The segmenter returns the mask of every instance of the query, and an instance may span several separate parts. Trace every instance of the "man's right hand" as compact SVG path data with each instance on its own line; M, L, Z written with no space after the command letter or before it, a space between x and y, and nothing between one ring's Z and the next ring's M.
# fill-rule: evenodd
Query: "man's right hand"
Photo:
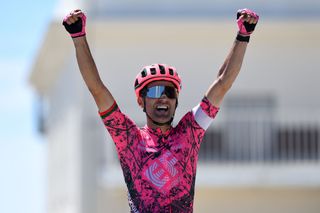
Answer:
M68 31L71 37L74 38L84 36L86 35L85 27L86 25L86 17L84 13L80 10L78 9L73 11L63 19L63 23L62 23L67 31Z

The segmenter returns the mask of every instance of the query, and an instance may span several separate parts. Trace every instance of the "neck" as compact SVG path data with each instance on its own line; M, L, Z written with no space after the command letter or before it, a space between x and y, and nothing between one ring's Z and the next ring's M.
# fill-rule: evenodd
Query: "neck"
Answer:
M147 126L152 129L157 129L157 128L161 129L161 132L164 133L169 130L172 126L168 124L164 125L159 125L155 124L152 120L148 118L147 121Z

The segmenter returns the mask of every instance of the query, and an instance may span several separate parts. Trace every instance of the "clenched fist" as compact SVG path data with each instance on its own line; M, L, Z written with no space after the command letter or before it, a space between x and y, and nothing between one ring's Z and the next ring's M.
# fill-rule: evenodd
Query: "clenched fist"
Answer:
M237 11L237 22L239 30L237 38L238 39L236 40L249 42L250 35L252 34L257 24L259 19L259 15L258 15L254 12L250 10L245 8L246 9L241 9Z
M84 13L80 10L79 9L73 11L63 19L63 23L62 23L65 27L65 28L69 33L72 38L80 37L86 35L85 27L86 25L86 17Z

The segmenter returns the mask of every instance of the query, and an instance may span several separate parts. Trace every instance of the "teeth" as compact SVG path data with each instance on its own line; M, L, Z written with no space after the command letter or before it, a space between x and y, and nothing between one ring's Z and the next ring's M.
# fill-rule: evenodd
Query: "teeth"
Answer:
M156 109L160 109L167 110L168 108L168 106L160 105L156 107L158 108Z

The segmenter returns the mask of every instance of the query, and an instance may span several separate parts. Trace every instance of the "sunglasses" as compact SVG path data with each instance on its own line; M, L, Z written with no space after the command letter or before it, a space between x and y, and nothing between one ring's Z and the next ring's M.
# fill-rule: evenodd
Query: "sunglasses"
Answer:
M158 85L160 86L155 86L147 88L146 89L142 94L144 96L150 98L160 98L164 93L169 99L173 99L177 98L177 91L175 87L170 86L166 86Z

